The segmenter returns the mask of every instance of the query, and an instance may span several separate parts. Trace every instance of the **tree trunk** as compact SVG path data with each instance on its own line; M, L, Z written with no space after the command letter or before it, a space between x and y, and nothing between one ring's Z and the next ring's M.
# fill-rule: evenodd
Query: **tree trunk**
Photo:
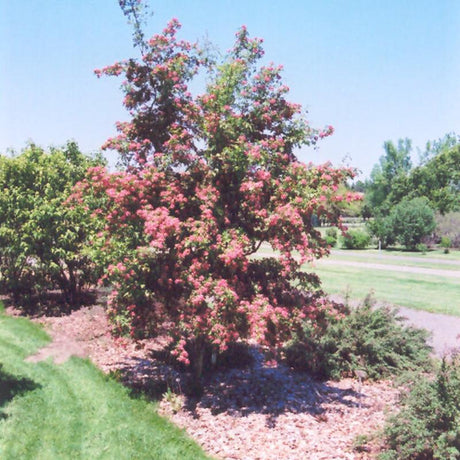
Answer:
M69 264L66 265L68 265L69 277L68 293L69 299L69 303L72 308L75 308L77 305L79 294L78 290L77 281L73 267Z
M194 396L200 396L203 392L203 384L202 380L204 364L205 346L205 340L202 338L198 338L192 343L191 352L191 361L192 375L189 384L189 389L190 393Z

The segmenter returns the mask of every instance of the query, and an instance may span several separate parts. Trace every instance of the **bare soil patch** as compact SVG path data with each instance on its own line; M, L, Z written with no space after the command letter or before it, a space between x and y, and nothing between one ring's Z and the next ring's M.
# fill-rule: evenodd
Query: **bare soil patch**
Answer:
M159 411L185 430L209 453L219 459L358 459L373 458L377 445L364 453L355 449L355 436L368 434L383 426L386 412L395 408L399 393L390 382L371 383L348 379L337 382L320 382L312 380L308 375L296 373L282 365L271 367L266 365L260 352L253 348L254 364L249 367L218 371L206 380L203 396L198 399L185 396L183 392L187 374L157 358L164 346L166 341L154 340L137 342L112 338L103 306L83 307L67 316L37 318L33 320L44 324L54 341L29 359L34 361L51 358L59 364L73 355L89 358L105 372L112 372L129 387L142 390L160 400ZM168 388L172 391L162 397Z

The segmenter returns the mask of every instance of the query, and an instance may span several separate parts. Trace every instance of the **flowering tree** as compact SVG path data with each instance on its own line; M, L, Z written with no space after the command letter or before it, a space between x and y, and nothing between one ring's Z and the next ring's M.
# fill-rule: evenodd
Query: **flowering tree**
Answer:
M105 148L118 150L126 168L123 172L110 173L100 167L91 169L89 179L81 184L76 196L91 204L102 225L94 244L107 265L105 279L114 289L109 300L109 312L118 330L139 337L167 332L175 339L177 356L186 364L191 360L197 377L201 375L205 347L223 351L233 341L250 338L272 347L283 344L305 320L315 321L329 306L320 293L318 279L299 270L305 261L323 256L329 249L311 223L312 215L324 215L339 226L338 205L341 200L355 200L354 194L338 195L338 186L354 173L349 169L334 169L329 165L315 166L299 163L294 152L296 147L313 144L332 133L332 126L320 131L312 129L300 114L300 106L287 101L288 88L281 83L281 67L258 65L263 53L261 40L250 38L245 26L238 31L234 46L222 62L214 63L195 45L177 38L180 24L173 19L162 33L142 42L140 59L130 59L96 71L97 75L124 75L124 104L131 116L131 121L117 124L119 135L107 141ZM206 71L208 81L205 94L193 95L188 87L201 70ZM259 258L256 253L263 243L268 243L277 253L276 257Z

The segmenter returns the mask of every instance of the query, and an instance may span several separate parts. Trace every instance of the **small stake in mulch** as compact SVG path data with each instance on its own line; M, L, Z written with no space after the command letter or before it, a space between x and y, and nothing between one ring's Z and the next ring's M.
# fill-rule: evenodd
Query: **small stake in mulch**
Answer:
M356 369L354 372L356 376L358 379L359 384L358 389L358 397L359 401L358 406L361 410L361 394L362 384L365 379L367 379L367 373L365 370L361 369Z

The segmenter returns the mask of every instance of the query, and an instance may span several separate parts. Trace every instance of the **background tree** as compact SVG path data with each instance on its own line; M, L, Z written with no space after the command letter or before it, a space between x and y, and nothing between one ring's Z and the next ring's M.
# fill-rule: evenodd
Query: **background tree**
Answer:
M428 236L435 228L434 211L430 208L428 200L424 197L419 197L410 200L408 199L403 200L393 208L388 218L391 226L393 236L400 244L404 245L407 249L412 250L416 249L417 245L421 243L423 237Z
M448 240L450 243L450 247L455 248L460 248L460 212L458 211L456 212L451 212L447 214L443 215L436 215L436 223L435 240L440 242L443 238Z
M124 75L124 103L132 117L130 121L118 124L119 135L107 142L106 147L118 150L127 168L123 172L109 173L102 168L93 168L90 180L79 185L80 200L86 202L102 220L101 231L94 242L101 260L107 264L104 280L114 287L109 303L111 317L120 332L129 332L137 338L166 332L174 338L179 359L187 363L191 358L196 376L202 375L204 350L223 351L231 342L250 337L274 348L283 343L306 321L314 321L330 308L321 296L318 279L299 270L303 262L327 253L327 245L311 223L313 215L327 215L329 221L339 225L339 203L357 198L351 191L345 197L337 191L340 184L353 175L351 169L335 169L328 165L316 166L299 163L294 150L301 145L311 145L333 132L331 127L318 131L310 128L299 107L286 99L288 88L282 84L280 66L259 66L263 51L260 39L251 39L245 27L237 32L234 47L221 62L213 64L196 45L177 39L179 23L173 19L164 31L142 44L140 59L130 59L95 72L99 75ZM193 95L188 86L201 70L207 70L208 85L203 95ZM279 252L279 257L262 259L251 257L265 241Z
M375 165L371 173L371 177L366 188L366 209L371 209L374 216L379 215L387 215L392 205L396 204L405 196L407 179L412 165L410 156L412 149L411 140L407 139L399 139L397 146L391 141L386 141L384 144L385 155L380 158L379 163Z
M442 214L460 210L460 143L452 147L443 149L423 165L413 169L409 177L407 195L413 197L419 197L423 196L428 199L432 208L438 211Z
M448 151L457 146L460 142L460 136L452 132L445 134L442 138L435 140L427 141L424 152L419 151L419 158L420 156L419 165L421 166L425 165L425 164L436 156Z
M393 230L393 224L392 219L388 216L378 216L373 219L368 221L366 224L366 226L372 236L376 237L378 240L381 248L387 248L393 245L396 241L396 237Z
M63 149L51 149L49 153L31 143L20 155L13 157L0 156L0 287L4 293L12 294L18 305L31 300L31 297L42 295L47 290L58 288L62 291L68 305L75 306L78 301L81 290L86 284L94 280L94 268L84 251L88 231L89 217L86 210L80 206L67 207L63 205L69 196L75 183L84 178L88 167L103 163L100 158L92 159L82 154L74 142L69 142Z
M366 193L361 213L362 217L369 218L372 214L375 218L368 222L368 229L381 243L384 248L396 242L397 237L394 233L394 221L390 216L394 207L404 200L425 197L431 209L441 214L454 213L460 209L460 151L459 137L451 133L438 140L427 143L426 150L421 156L421 164L414 168L410 169L410 140L399 141L397 149L390 143L385 144L386 154L374 168L370 180L356 184Z

